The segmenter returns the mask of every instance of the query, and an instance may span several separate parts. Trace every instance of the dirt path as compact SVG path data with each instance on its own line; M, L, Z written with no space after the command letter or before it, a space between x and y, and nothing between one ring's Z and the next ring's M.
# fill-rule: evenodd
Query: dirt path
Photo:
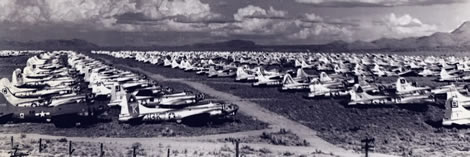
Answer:
M172 81L186 84L204 93L214 97L225 101L229 103L233 103L239 105L239 110L245 114L256 118L261 121L268 123L273 131L277 131L282 128L285 128L290 130L299 137L308 141L311 145L309 149L312 150L318 149L319 150L341 156L349 156L347 157L356 156L364 156L361 154L338 147L324 140L317 136L315 131L299 123L286 118L280 115L270 111L262 107L258 104L249 101L236 96L225 92L219 91L206 85L201 83L183 79L175 79L167 78L159 74L155 74L144 70L140 68L119 65L119 67L139 72L144 74L155 80L162 81ZM392 156L384 154L375 153L371 154L373 157ZM239 135L243 136L243 134L239 133L234 133Z

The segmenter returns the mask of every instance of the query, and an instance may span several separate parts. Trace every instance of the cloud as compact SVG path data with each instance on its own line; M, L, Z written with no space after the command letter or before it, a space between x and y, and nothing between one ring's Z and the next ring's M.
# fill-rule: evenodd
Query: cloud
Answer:
M422 5L426 5L447 4L458 3L465 2L465 0L296 0L296 2L310 4L319 6L338 7L386 7L401 6Z
M191 21L198 21L211 19L221 15L211 12L210 4L203 3L198 0L174 0L170 1L166 0L141 0L137 5L137 10L134 12L139 12L151 19L155 20L171 17L175 17L184 18Z
M226 36L230 34L242 34L246 35L251 34L263 35L280 33L285 31L289 26L293 24L291 19L287 19L288 12L286 11L274 9L273 7L269 7L269 9L265 9L257 6L250 5L238 9L236 13L233 14L234 22L222 24L214 24L209 27L219 29L212 32L211 33L215 35L222 35Z
M34 0L30 1L14 0L0 0L0 22L23 23L29 24L48 23L54 23L58 24L69 23L73 23L96 22L105 24L116 15L135 10L133 4L128 1L110 0L102 0L98 1L86 0L82 1L68 0L48 0L44 1Z
M69 25L73 26L80 25L86 25L87 27L100 30L105 29L112 29L128 31L135 31L149 27L143 26L137 26L143 21L157 21L161 20L170 24L175 21L194 22L209 20L221 16L212 12L209 4L203 3L199 0L105 0L37 0L26 1L20 0L0 0L0 22L17 23L18 25L25 24L36 25L34 24L55 25ZM119 19L125 15L129 18L123 21Z
M286 11L278 10L275 9L271 6L268 11L260 7L251 5L249 5L243 8L239 8L235 14L233 15L235 20L240 21L244 21L242 20L253 18L253 19L257 19L266 18L266 19L273 18L285 18L287 14L287 12Z
M303 25L304 28L302 28L297 32L288 36L291 39L297 39L306 40L304 39L316 40L316 42L323 42L321 43L329 42L337 40L351 41L353 32L346 26L331 24L321 22L323 23L311 23L307 25L303 23L298 23L296 24Z
M435 25L426 24L422 23L419 19L413 17L408 14L406 14L402 16L397 17L394 13L390 13L383 21L383 23L388 29L397 34L396 36L419 36L428 35L435 32L437 30L437 26Z
M323 21L323 18L319 16L314 13L306 13L304 16L305 21L316 22Z

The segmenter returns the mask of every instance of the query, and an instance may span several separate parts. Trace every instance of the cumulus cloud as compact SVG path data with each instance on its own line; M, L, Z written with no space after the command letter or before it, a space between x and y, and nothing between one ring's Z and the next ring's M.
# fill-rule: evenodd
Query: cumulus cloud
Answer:
M314 22L323 21L323 18L322 17L317 15L314 13L306 13L304 16L305 21L309 21Z
M235 20L239 21L243 21L244 19L255 18L282 18L286 17L287 13L286 11L278 10L275 9L271 6L268 11L260 7L251 5L249 5L243 8L239 8L235 14L233 15Z
M308 24L300 23L296 23L299 25L303 25L303 28L302 28L297 32L288 36L291 39L303 39L301 40L309 39L316 40L316 42L323 42L323 43L332 41L337 40L351 41L353 32L346 26L339 25L327 23L312 23Z
M119 18L123 15L130 14L143 16L133 20L142 20L147 21L152 20L156 21L161 20L171 23L177 21L187 21L194 22L212 19L220 15L212 12L209 4L203 3L199 0L174 0L170 1L166 0L90 0L34 0L30 1L16 0L0 0L0 22L5 22L23 24L74 24L87 25L97 29L121 29L124 31L136 31L147 26L138 26L138 21L133 23L119 23Z
M340 7L384 7L399 6L420 5L425 5L446 4L447 4L463 2L466 0L296 0L296 2L317 5L321 6Z
M203 3L198 0L175 0L171 1L165 0L142 0L137 4L137 8L135 12L141 12L147 17L151 19L160 19L170 17L175 17L180 16L189 19L193 21L206 20L217 16L219 15L212 12L209 4Z
M402 16L397 16L393 13L391 13L384 19L384 23L386 27L393 32L397 33L396 37L397 36L419 36L428 35L436 31L437 30L437 26L435 25L425 24L418 19L411 16L412 15L406 14Z
M232 39L237 38L258 39L267 43L275 40L279 43L285 42L306 43L325 43L337 40L344 40L348 41L389 37L397 38L414 36L427 35L437 30L436 25L428 24L408 14L399 16L392 13L382 17L376 16L368 21L356 20L352 17L341 19L334 19L320 16L312 12L305 13L289 12L280 8L270 6L264 7L249 5L238 8L233 12L214 13L211 5L202 0L26 0L0 0L0 25L5 26L3 30L13 30L19 32L37 27L48 28L64 28L64 30L76 30L82 32L117 32L129 34L145 34L151 36L158 36L155 34L169 34L177 32L185 32L181 34L196 34L200 36L195 38L218 39ZM330 2L362 3L386 6L406 5L413 0L400 0L396 1L382 0L331 0ZM327 0L296 0L302 2L316 4L325 4ZM417 0L423 2L432 0Z
M287 27L292 24L292 20L286 18L288 13L286 11L274 9L273 7L269 7L269 9L265 9L257 6L250 5L238 9L236 13L233 15L234 21L233 23L210 25L213 27L217 27L221 29L212 33L217 35L238 34L274 34L284 32Z
M134 6L129 1L109 0L102 0L98 1L88 0L83 1L67 0L49 0L43 1L35 0L31 1L13 0L0 0L0 22L13 22L34 24L42 22L47 23L62 23L66 22L75 23L82 23L87 21L96 22L109 22L115 15L130 11L135 10Z

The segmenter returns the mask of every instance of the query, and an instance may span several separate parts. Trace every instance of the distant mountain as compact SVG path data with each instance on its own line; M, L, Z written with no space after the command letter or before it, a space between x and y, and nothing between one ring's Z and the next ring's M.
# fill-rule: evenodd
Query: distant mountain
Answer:
M73 39L69 40L54 40L34 41L30 41L24 42L16 41L0 40L0 49L14 49L18 50L27 49L34 49L55 50L60 49L81 50L86 50L99 48L99 46L95 44L79 39Z
M229 41L213 43L199 43L191 45L188 47L205 48L251 48L256 46L255 42L246 40L231 40Z
M444 48L451 49L465 49L470 48L470 22L465 22L459 27L450 33L438 32L433 34L429 36L419 37L415 37L400 39L381 39L370 42L378 49L390 49L395 50L399 49L403 50L416 49L440 49ZM357 49L366 49L371 46L369 44L368 47L363 47L357 46L353 48Z
M259 45L252 41L246 40L233 40L221 42L209 43L198 43L189 45L177 46L163 46L159 45L145 46L127 46L101 47L97 45L80 39L64 40L57 40L35 41L23 42L0 40L0 49L62 49L85 50L97 49L112 50L210 50L233 51L241 50L264 51L323 51L325 52L330 51L334 52L343 51L374 51L378 50L395 51L426 50L470 50L470 20L469 22L465 22L453 31L448 33L440 32L435 33L429 36L418 37L414 37L399 39L382 38L371 42L359 41L352 42L336 41L322 45Z

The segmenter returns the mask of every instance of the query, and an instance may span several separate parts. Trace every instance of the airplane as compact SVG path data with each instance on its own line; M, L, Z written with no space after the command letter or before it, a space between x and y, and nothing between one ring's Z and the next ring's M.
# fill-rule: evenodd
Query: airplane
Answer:
M30 91L16 92L12 92L9 87L6 86L2 80L0 83L0 89L2 89L2 93L7 101L11 104L15 106L22 107L27 107L50 106L57 106L62 104L66 102L75 101L83 98L86 95L80 94L80 95L70 90L46 90L44 91L40 90Z
M256 75L251 71L246 69L246 67L242 66L238 67L237 68L235 81L255 81L256 79Z
M40 121L51 122L57 127L74 127L77 123L86 122L91 118L104 113L107 109L106 105L102 105L94 102L92 96L88 96L83 98L68 102L64 102L60 105L54 106L43 105L45 106L25 107L20 107L13 104L8 101L6 96L9 94L4 89L0 95L0 115L3 115L1 120L8 121Z
M279 72L275 69L269 70L271 71L266 70L260 66L259 66L255 68L254 69L255 73L257 77L255 78L259 80L258 76L259 77L261 75L266 78L271 79L278 79L282 78L284 74L283 74Z
M299 82L305 81L309 81L313 78L317 77L318 76L307 74L302 68L298 68L296 72L296 76L293 79L296 81L301 81Z
M470 80L470 76L460 76L456 74L451 74L444 68L442 68L440 74L439 79L438 77L437 81L444 82L461 81L466 81Z
M334 67L334 72L337 73L349 73L350 71L351 70L347 67L341 64L335 64Z
M464 95L459 92L455 89L447 93L448 97L445 103L445 110L444 117L442 121L442 125L446 126L457 125L466 125L470 124L470 112L467 108L470 104L470 97Z
M50 97L56 95L70 94L73 92L78 92L80 88L79 86L67 87L68 86L54 87L47 87L42 89L32 88L19 88L15 85L11 83L10 82L7 78L2 78L0 81L0 87L2 88L7 87L15 97L20 98L34 98L43 97L41 98Z
M180 68L181 65L178 63L176 59L173 59L171 63L171 68L176 69L176 68Z
M424 77L434 76L436 76L439 74L436 72L432 71L426 67L424 67L424 69L420 72L417 74Z
M232 70L233 69L219 70L215 70L215 67L214 66L210 66L209 68L208 75L209 78L216 77L232 77L236 76L236 71Z
M49 87L60 86L69 86L74 84L78 82L78 80L71 77L60 77L50 76L46 78L39 79L27 78L26 75L21 72L21 69L18 68L13 72L12 77L12 81L15 81L15 85L16 84L20 86L31 87L40 87L38 88L49 86Z
M184 106L196 103L205 98L204 94L193 94L189 92L183 92L175 93L170 90L166 89L166 90L159 88L153 87L155 88L146 88L138 89L133 92L130 92L131 95L134 96L138 103L148 107L161 106ZM115 82L111 90L111 96L108 106L116 106L122 103L124 97L128 92L123 86Z
M333 78L329 76L326 72L321 72L318 79L321 83L327 86L335 86L344 85L344 82L350 83L355 81L353 80L344 80L339 78L341 77L335 77Z
M290 74L285 74L281 83L282 84L281 91L299 90L305 90L309 88L310 83L306 82L301 82L294 80Z
M172 61L169 60L168 57L165 57L163 66L166 67L171 67L172 65Z
M253 83L252 82L252 86L256 87L265 86L279 86L281 85L281 81L278 79L273 79L278 76L274 76L274 75L266 77L261 71L257 71L257 81Z
M333 97L346 96L349 94L347 90L341 85L327 85L322 83L317 79L313 80L312 79L312 84L309 85L309 90L310 92L308 93L307 98L327 97Z
M119 116L118 120L121 122L134 123L151 122L174 121L181 123L186 120L199 116L206 116L210 118L221 117L225 117L235 115L238 110L238 106L233 104L226 104L216 103L210 102L206 104L200 104L192 105L187 107L179 108L166 108L157 106L153 108L145 106L137 102L137 98L128 93L120 105L121 107Z
M387 105L396 104L400 105L407 104L415 104L434 103L435 101L433 95L429 94L423 94L419 93L406 95L371 95L366 92L357 84L349 91L351 97L351 101L347 104L350 106L359 105Z
M466 63L468 62L463 62L458 64L457 65L457 70L461 71L468 72L470 71L470 66Z
M414 86L411 82L409 82L404 78L403 77L399 77L396 82L396 94L401 95L405 94L409 94L414 93L420 91L431 91L431 88L429 87L418 87Z

